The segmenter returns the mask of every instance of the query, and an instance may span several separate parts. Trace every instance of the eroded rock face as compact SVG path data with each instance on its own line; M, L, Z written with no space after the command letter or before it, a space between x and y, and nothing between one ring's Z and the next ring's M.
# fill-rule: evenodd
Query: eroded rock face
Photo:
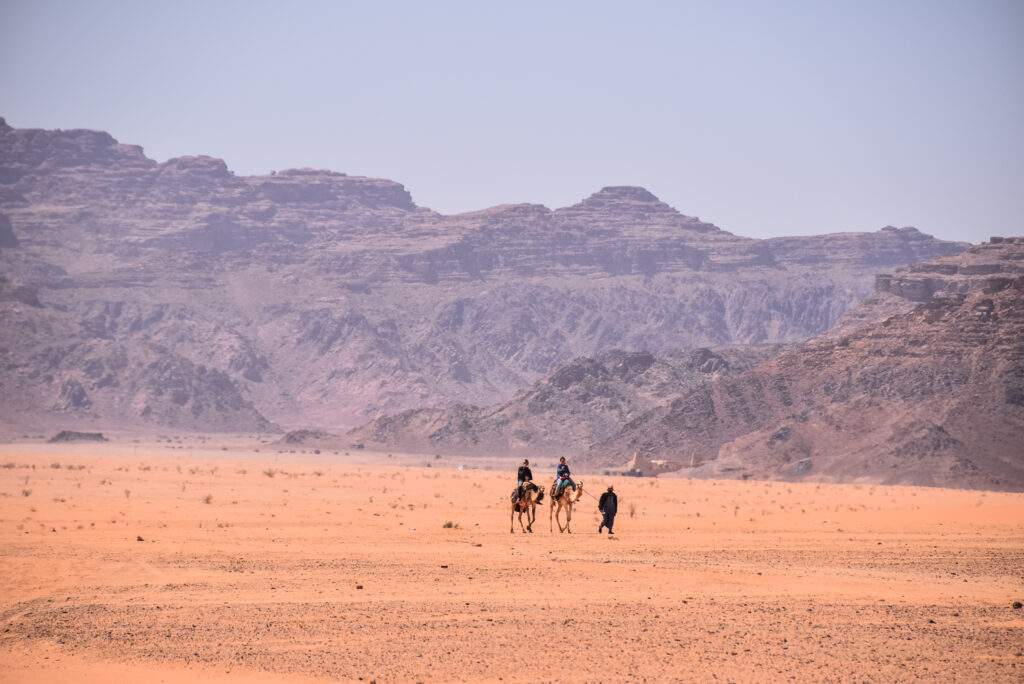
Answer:
M505 403L489 407L461 406L412 410L378 419L351 431L350 437L378 447L409 450L458 452L470 454L520 453L524 456L575 453L611 437L631 421L640 420L643 415L724 373L736 373L752 367L780 351L780 345L752 345L740 347L666 352L657 356L651 353L613 350L594 358L578 358Z
M0 124L0 211L16 229L15 244L0 221L0 388L11 398L0 410L3 426L79 417L120 427L157 425L237 431L312 425L338 430L407 408L505 402L564 364L619 348L659 354L671 349L801 341L831 327L871 286L878 269L964 249L908 229L764 241L739 237L671 208L642 187L606 187L575 205L553 210L534 204L507 205L448 217L417 206L399 183L315 169L294 169L252 178L233 174L222 160L204 156L177 157L160 164L103 132L25 130Z
M788 350L744 373L718 377L631 423L591 452L594 459L611 463L632 450L689 464L682 472L693 475L796 479L846 480L1024 490L1024 248L1024 241L1004 239L970 248L963 253L878 277L878 295L864 303L840 329ZM911 283L920 283L920 274L928 274L927 298ZM991 281L993 271L1003 275L997 288Z

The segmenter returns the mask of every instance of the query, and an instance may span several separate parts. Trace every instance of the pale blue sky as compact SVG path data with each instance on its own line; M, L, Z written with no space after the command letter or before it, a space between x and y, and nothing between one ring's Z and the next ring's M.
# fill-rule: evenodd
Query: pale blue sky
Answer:
M641 184L680 210L744 235L765 236L913 225L942 237L978 241L992 234L1024 234L1024 0L941 2L507 2L52 2L0 0L0 114L16 127L105 129L124 142L141 144L156 159L203 153L221 157L239 174L310 165L404 182L419 204L449 213L520 200L565 206L608 184Z

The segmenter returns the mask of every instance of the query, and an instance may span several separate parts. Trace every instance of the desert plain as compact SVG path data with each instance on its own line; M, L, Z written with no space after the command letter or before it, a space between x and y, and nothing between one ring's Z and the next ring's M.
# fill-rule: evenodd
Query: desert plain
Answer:
M549 507L541 505L532 535L508 530L515 461L367 453L281 453L253 439L189 439L60 445L23 441L0 446L0 682L521 681L1022 681L1024 671L1024 589L1024 498L1022 494L875 485L635 478L579 473L585 492L573 516L572 535L549 531ZM597 533L596 496L613 482L621 498L615 537ZM553 470L543 458L534 472L545 483Z

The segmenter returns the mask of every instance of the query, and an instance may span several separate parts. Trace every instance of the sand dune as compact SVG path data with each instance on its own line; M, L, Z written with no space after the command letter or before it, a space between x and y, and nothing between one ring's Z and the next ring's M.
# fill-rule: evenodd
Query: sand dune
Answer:
M904 487L636 479L616 480L621 499L616 538L598 535L595 501L586 495L575 518L573 536L549 533L546 506L532 535L509 534L507 500L513 473L459 469L444 457L427 467L402 457L256 453L254 444L226 443L227 451L208 446L14 444L0 448L0 681L397 681L602 680L762 681L766 679L890 681L899 679L1017 681L1024 675L1024 612L1011 606L1024 598L1024 495ZM608 483L607 477L582 475L587 491L596 494Z

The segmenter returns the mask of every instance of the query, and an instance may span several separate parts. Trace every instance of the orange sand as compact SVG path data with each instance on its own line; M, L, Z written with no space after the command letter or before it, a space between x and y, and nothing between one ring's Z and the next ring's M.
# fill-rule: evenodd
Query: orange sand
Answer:
M548 532L548 506L543 506L533 535L509 534L508 493L514 483L514 461L505 473L454 469L447 458L430 468L401 465L381 455L281 455L236 445L226 451L208 446L171 450L162 445L5 445L1 451L0 494L0 682L208 681L212 682L593 680L925 680L1020 681L1024 676L1024 612L1010 606L1024 597L1024 495L901 487L640 479L616 479L621 501L615 539L599 534L595 500L586 495L575 515L572 536ZM609 478L582 475L587 490L598 495Z

